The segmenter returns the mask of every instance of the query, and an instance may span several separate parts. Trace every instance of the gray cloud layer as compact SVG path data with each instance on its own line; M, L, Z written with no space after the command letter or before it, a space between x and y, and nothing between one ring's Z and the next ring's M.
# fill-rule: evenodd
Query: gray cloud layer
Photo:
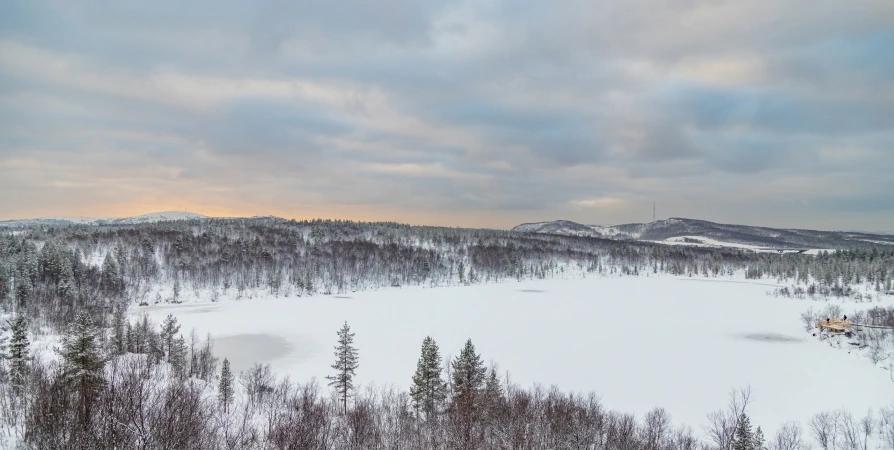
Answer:
M650 219L651 199L658 199L660 214L792 227L894 229L894 7L889 0L844 3L836 0L744 1L530 2L361 1L42 2L9 0L0 6L0 219L64 214L123 215L158 209L189 209L212 214L275 214L291 217L320 216L503 227L524 221L558 218L604 223Z

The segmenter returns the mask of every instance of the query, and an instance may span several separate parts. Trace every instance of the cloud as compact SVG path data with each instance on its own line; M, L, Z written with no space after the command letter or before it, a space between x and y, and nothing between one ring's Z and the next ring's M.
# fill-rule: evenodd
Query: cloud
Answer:
M602 197L600 198L577 200L570 201L573 205L579 208L608 209L614 208L624 204L624 201L618 198L610 197Z
M869 0L847 5L834 0L757 1L649 0L621 5L614 2L573 0L549 6L539 2L360 0L249 3L230 1L125 3L10 0L0 4L0 192L0 219L64 214L111 215L188 207L231 214L325 215L505 227L527 221L556 218L605 223L646 220L640 210L654 199L671 215L796 227L833 226L860 228L870 221L894 229L890 175L894 167L894 54L891 45L894 4L886 0Z

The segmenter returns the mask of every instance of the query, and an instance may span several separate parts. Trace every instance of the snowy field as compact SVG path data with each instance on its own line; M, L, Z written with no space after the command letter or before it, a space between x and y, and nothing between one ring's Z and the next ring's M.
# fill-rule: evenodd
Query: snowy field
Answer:
M518 385L556 385L564 391L596 392L608 408L641 414L658 405L668 409L676 423L685 423L699 429L708 413L724 406L731 388L751 385L753 392L752 416L755 423L771 433L784 421L796 420L804 424L813 414L843 407L858 416L870 409L892 404L894 385L886 371L862 357L829 346L806 333L798 316L817 302L767 296L773 285L668 277L590 278L585 279L533 281L445 288L408 288L354 293L350 295L295 298L259 298L213 304L135 307L132 314L148 313L157 324L169 313L177 315L186 336L191 328L215 336L218 356L227 356L237 372L256 362L270 363L275 372L301 382L330 374L337 329L347 320L355 334L360 356L359 383L408 387L424 336L431 335L438 343L444 356L457 354L466 339L471 338L485 361L495 361Z

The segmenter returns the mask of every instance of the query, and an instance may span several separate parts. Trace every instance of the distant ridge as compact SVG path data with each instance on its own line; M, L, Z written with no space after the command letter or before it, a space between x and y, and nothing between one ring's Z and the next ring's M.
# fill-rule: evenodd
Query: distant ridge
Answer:
M164 212L156 212L125 218L96 218L74 217L53 217L29 219L0 221L0 227L13 228L27 227L44 225L45 226L58 226L82 224L85 225L114 225L118 224L122 225L148 223L154 223L164 221L195 220L209 219L209 217L201 214L179 211L166 211Z
M522 224L515 227L510 231L525 233L540 233L601 238L620 240L637 240L658 242L676 245L691 245L781 249L832 249L894 245L894 236L888 234L845 231L823 231L796 229L785 229L716 223L702 220L681 218L671 218L647 223L637 223L617 225L587 225L565 220Z

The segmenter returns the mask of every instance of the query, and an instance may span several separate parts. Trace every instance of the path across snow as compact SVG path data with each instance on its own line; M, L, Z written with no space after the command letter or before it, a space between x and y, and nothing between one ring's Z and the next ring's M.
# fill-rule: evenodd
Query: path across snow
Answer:
M868 409L892 404L894 387L887 371L873 365L868 359L828 346L805 333L799 317L814 302L768 296L770 287L751 283L691 283L675 277L589 278L585 279L532 281L444 288L408 288L300 298L264 298L191 306L135 308L134 314L148 313L157 324L170 312L177 316L185 333L192 328L222 339L220 347L238 370L256 362L269 362L276 373L301 381L324 378L330 371L337 330L346 319L355 333L360 356L358 382L408 386L424 336L432 335L445 355L456 355L466 339L471 338L485 361L494 360L522 386L554 384L566 391L596 392L608 408L641 414L655 406L666 407L676 422L698 427L705 423L706 414L724 406L731 388L749 385L753 388L752 420L770 433L787 420L806 422L812 414L843 407L860 416ZM237 345L241 337L259 347L275 342L276 350L254 351L251 345Z

